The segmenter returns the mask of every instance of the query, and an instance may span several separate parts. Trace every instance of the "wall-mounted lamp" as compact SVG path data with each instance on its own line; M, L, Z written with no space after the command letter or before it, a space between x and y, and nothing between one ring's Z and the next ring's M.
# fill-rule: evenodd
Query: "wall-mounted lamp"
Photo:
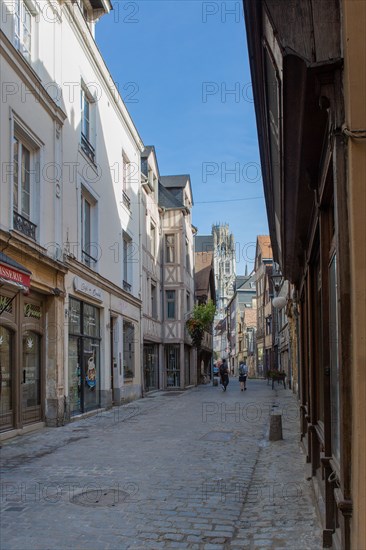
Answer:
M285 306L287 302L287 298L284 296L280 296L273 298L272 303L273 307L277 309L277 308L280 309L284 307Z
M279 272L273 272L272 276L271 274L271 279L275 289L277 293L279 289L283 278L282 274Z

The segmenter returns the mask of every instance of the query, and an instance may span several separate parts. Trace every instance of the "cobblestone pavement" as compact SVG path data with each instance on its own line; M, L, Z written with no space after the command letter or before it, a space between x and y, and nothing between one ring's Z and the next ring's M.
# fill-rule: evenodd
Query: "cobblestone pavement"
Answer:
M227 392L209 385L174 393L158 392L146 398L70 424L61 428L50 428L3 443L2 451L0 550L60 550L69 549L108 550L177 548L202 550L241 549L284 549L321 550L321 530L312 504L310 482L306 480L304 456L299 445L297 404L290 391L280 386L274 390L263 380L248 380L248 391L240 392L237 380L231 379ZM268 442L270 411L282 411L283 441Z

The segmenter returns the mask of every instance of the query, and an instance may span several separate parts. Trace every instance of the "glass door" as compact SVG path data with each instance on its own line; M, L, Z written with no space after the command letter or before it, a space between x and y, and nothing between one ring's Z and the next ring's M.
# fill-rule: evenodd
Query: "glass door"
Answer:
M41 337L37 333L30 331L23 332L23 358L21 376L21 391L22 409L23 423L29 423L39 421L41 418L41 375Z
M76 414L81 412L81 373L80 350L80 338L75 336L69 336L68 363L69 397L69 404L70 414Z
M82 382L83 408L83 412L84 412L94 409L99 406L99 379L100 381L99 372L99 343L97 340L84 338L83 343L82 366Z
M158 356L156 350L156 346L152 345L144 346L144 369L145 387L146 391L149 391L158 389Z
M173 345L168 345L166 349L166 354L167 376L167 387L180 387L180 375L179 352L179 346Z
M13 406L13 397L12 393L13 391L12 368L12 332L4 327L0 326L0 430L12 428L14 423Z

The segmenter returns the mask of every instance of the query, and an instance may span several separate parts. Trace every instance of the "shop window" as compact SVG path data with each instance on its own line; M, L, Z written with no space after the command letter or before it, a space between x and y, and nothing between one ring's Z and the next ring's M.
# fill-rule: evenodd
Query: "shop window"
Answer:
M13 406L12 393L13 389L12 370L12 332L8 329L6 327L0 326L0 429L12 426L12 412Z
M135 375L135 329L134 324L128 321L124 321L123 324L123 372L125 381L132 381Z
M73 414L90 410L99 406L100 374L100 314L99 309L92 305L70 297L68 310L69 320L68 370L69 403L70 413Z
M175 261L175 235L173 234L169 234L165 235L165 259L166 263L174 263Z
M167 319L171 320L175 320L176 300L176 295L175 290L168 290L170 291L166 291L166 311Z
M27 408L39 406L41 401L40 380L41 364L40 343L41 339L39 335L31 331L27 331L23 333L23 370L21 374L22 382L22 391L23 409L26 410Z
M180 374L179 351L179 346L175 345L168 345L165 347L166 359L166 367L167 383L167 387L180 387Z

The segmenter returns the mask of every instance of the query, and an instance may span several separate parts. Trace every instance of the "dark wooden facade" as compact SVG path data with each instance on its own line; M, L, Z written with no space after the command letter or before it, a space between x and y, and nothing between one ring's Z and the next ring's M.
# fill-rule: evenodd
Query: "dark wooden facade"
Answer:
M351 465L352 443L352 416L355 412L352 406L351 333L351 294L347 163L347 142L343 90L344 66L342 55L341 3L337 0L245 0L244 5L264 186L274 260L279 263L284 277L294 284L299 298L300 322L299 394L301 415L301 433L323 523L323 547L351 549L352 507Z

